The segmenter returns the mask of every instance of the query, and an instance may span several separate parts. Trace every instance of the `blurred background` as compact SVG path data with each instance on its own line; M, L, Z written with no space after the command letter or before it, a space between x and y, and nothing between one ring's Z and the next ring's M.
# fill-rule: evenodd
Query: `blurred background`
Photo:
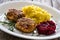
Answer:
M11 1L34 1L39 2L44 4L55 8L60 11L60 0L0 0L0 4L4 2ZM0 30L0 40L30 40L28 39L18 38L10 35ZM55 38L57 39L50 39L53 40L60 40L60 38ZM37 39L36 38L36 40L37 40Z
M59 11L60 9L60 0L0 0L0 4L1 3L8 1L35 1L46 4L47 5L57 8Z

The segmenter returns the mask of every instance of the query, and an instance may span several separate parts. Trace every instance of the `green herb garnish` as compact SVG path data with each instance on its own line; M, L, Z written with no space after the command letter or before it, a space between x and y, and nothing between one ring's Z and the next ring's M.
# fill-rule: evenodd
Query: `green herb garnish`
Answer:
M15 23L14 22L10 22L0 21L1 24L2 22L2 26L3 25L7 24L9 27L9 29L7 30L14 31Z

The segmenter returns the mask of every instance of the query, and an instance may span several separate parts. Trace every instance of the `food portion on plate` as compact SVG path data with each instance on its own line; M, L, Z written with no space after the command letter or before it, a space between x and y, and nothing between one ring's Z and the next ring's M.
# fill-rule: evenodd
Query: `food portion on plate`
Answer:
M35 21L31 20L33 19L23 17L23 18L18 19L17 23L15 24L16 28L22 31L27 33L32 32L36 29L36 25Z
M6 13L6 17L9 21L10 23L11 21L15 23L15 25L14 23L15 28L24 33L30 33L34 32L35 29L40 36L40 34L47 35L49 35L54 34L56 29L56 25L54 21L50 19L52 18L50 13L49 13L43 9L37 6L33 5L29 5L27 6L22 7L22 9L21 10L13 9L8 9L10 10ZM38 30L36 30L36 29L37 29Z
M52 15L48 13L48 12L41 8L37 6L31 5L23 7L22 6L22 10L24 14L25 14L27 18L31 18L33 20L37 23L48 21L50 20L51 16Z
M19 18L25 17L24 13L20 10L13 9L9 9L9 11L8 11L6 16L8 20L16 22Z
M38 25L37 26L38 33L41 34L49 35L55 33L56 26L54 22L51 20L52 21L42 22Z

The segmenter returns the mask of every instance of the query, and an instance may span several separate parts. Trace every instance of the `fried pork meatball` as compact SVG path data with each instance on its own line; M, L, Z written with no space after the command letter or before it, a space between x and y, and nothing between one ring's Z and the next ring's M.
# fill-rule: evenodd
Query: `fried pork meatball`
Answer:
M7 19L11 21L15 21L16 23L17 19L24 17L25 17L25 16L21 10L12 9L8 9L10 10L8 11L6 17L7 15Z
M18 20L15 26L16 26L16 28L23 32L28 33L33 32L36 27L36 25L35 21L34 21L29 18L23 18L25 17L18 19Z

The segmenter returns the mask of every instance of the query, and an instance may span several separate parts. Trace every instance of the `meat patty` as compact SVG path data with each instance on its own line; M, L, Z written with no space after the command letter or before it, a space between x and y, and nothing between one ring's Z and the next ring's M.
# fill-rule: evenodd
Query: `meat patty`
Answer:
M36 27L36 25L35 21L34 21L29 18L23 18L25 17L18 19L18 20L15 26L17 26L15 27L23 32L28 33L29 33L33 31L34 31L34 30Z
M8 11L6 16L8 20L13 21L15 21L16 23L17 19L24 17L25 17L25 16L21 10L12 9L8 9L10 10Z

